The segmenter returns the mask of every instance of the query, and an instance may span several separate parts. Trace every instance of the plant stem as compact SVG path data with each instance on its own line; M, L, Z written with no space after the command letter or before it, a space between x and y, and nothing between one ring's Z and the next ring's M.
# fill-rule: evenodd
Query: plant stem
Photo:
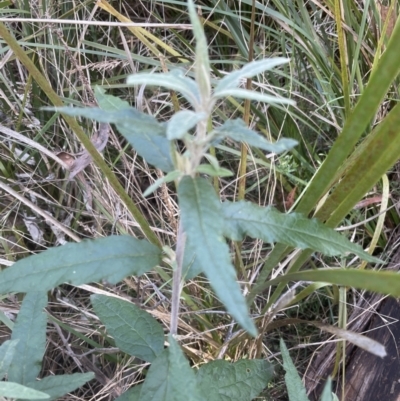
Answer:
M176 251L176 265L173 274L172 297L171 313L170 330L170 335L176 335L178 327L178 317L180 305L180 300L181 286L183 263L184 251L186 239L186 235L183 230L181 221L178 228Z

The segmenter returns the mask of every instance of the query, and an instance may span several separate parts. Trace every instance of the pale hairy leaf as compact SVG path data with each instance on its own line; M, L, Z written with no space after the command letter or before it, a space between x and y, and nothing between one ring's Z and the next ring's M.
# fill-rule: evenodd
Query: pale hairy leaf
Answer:
M4 377L7 373L10 365L14 357L14 356L16 349L16 345L18 344L19 340L6 340L0 347L0 380L4 378Z
M207 117L205 113L197 113L193 111L189 110L181 110L174 114L170 120L167 125L166 133L168 140L182 139L189 131L191 129L196 126L196 124Z
M26 399L33 400L37 400L42 399L49 400L49 396L44 393L30 388L25 386L18 383L0 381L0 396L16 399L17 398L25 400Z
M241 81L246 78L250 78L280 65L287 64L290 60L286 58L275 57L277 58L272 58L259 60L248 63L240 69L232 72L228 74L219 81L215 89L215 94L218 94L218 92L236 88L240 85Z
M219 137L223 138L227 137L239 142L245 142L249 145L265 150L269 152L273 152L278 154L291 149L299 143L297 141L289 138L283 138L273 143L268 141L266 138L254 131L248 128L244 121L241 119L236 119L234 120L228 120L221 126L215 129L215 138Z
M265 94L258 92L248 90L244 89L226 89L213 94L213 98L215 99L228 97L230 96L238 98L245 99L253 100L270 104L278 104L293 105L297 104L293 100Z

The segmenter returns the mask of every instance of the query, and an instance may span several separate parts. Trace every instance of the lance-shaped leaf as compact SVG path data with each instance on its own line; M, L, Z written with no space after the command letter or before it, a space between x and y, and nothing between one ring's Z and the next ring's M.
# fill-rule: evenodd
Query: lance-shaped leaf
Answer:
M229 97L230 96L245 99L253 100L270 104L279 104L294 105L297 103L290 99L283 98L275 96L265 94L257 92L251 90L241 89L225 89L213 94L213 99Z
M160 86L180 93L191 103L194 108L196 108L200 101L200 92L197 83L192 79L185 76L184 72L180 69L174 69L167 73L139 73L131 75L127 78L127 85L139 85Z
M207 117L205 113L197 113L190 110L181 110L174 114L170 120L167 125L167 129L166 133L168 140L182 139L186 133L187 134L189 130L196 126L196 124Z
M72 116L80 116L95 120L104 123L111 123L115 124L120 133L125 137L139 155L144 158L147 162L164 171L170 171L174 168L170 152L170 143L166 136L166 126L160 123L152 116L142 113L126 104L126 107L123 107L125 102L118 101L115 106L122 107L118 109L114 106L110 107L113 110L106 110L99 108L57 107L59 108L47 107L43 109L54 110ZM108 101L103 104L110 104L110 95L108 95Z
M281 338L280 343L280 347L282 355L283 361L283 365L286 372L285 377L285 381L288 392L289 398L292 401L309 401L308 397L307 397L305 388L299 375L290 357L289 353L285 344Z
M16 349L16 345L18 344L19 340L8 340L3 343L0 348L0 380L4 378L4 377L7 373L10 365L14 357L14 356Z
M12 292L47 291L63 283L77 285L105 280L111 283L116 283L129 275L140 275L156 266L160 261L160 249L145 240L139 240L129 236L111 236L92 240L86 240L79 243L69 243L61 247L52 248L39 254L22 259L0 273L0 294Z
M254 335L257 333L254 324L248 315L247 307L236 279L235 271L230 259L229 249L223 237L224 219L222 214L221 205L213 187L208 181L200 177L194 178L185 175L178 186L178 195L183 227L197 257L197 261L207 276L214 290L229 312L238 322L244 328Z
M45 400L49 400L49 396L44 393L30 388L25 386L18 383L10 382L0 382L0 396L2 396L14 399L22 399L37 400L41 399Z
M218 96L218 92L226 90L231 89L237 88L240 84L242 80L246 78L250 78L278 66L288 63L290 60L286 58L272 58L255 61L248 63L242 68L236 71L230 73L220 80L215 88L215 92Z
M67 375L63 375L51 376L45 377L39 381L35 381L28 384L28 386L38 391L44 392L50 396L45 400L49 401L56 400L70 392L75 390L82 386L87 382L93 379L95 375L91 372L86 373L76 373Z
M270 243L277 242L299 248L304 249L309 248L323 253L327 255L338 255L350 252L355 254L361 258L371 262L380 263L379 259L373 257L366 252L357 244L352 243L344 236L331 229L315 219L309 219L300 214L295 213L289 214L284 214L271 207L261 207L252 203L244 201L240 201L235 203L228 202L224 202L222 210L225 218L225 235L230 238L236 241L242 240L246 235L254 238L258 238Z
M216 360L201 366L196 376L197 381L201 392L204 396L204 400L211 401L251 401L261 393L273 376L273 368L271 364L264 360L243 360L233 363L223 360Z
M248 128L242 119L236 119L234 120L228 120L214 131L216 137L227 137L239 142L245 142L249 145L265 150L269 152L280 153L291 149L299 143L293 139L285 138L281 139L274 143L272 143L256 132Z
M189 14L192 25L196 43L195 58L195 73L196 81L199 87L202 102L208 102L210 98L211 90L210 67L207 42L203 27L196 12L193 0L188 0L188 6Z
M47 293L42 291L32 292L26 294L23 301L12 332L11 340L18 340L14 356L8 370L8 380L25 385L30 382L36 379L40 372L43 357L45 352L46 334L47 316L43 311L47 304Z
M148 362L152 362L163 350L164 344L164 334L162 326L148 313L131 303L114 297L96 294L91 296L91 301L97 315L106 327L108 332L112 335L118 348L122 351Z
M195 374L191 368L182 351L172 336L169 336L170 347L164 350L153 362L150 367L144 383L141 388L140 401L200 401L205 398L199 396Z

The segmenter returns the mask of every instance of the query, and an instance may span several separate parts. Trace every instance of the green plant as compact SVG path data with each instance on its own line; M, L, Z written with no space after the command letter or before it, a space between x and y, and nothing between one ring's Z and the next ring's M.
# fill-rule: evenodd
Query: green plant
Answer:
M222 167L209 150L227 138L264 150L277 153L291 149L296 142L284 139L272 144L262 136L247 128L241 120L229 120L217 128L208 125L218 99L228 96L280 104L293 104L287 100L237 88L242 80L288 62L281 58L253 62L219 80L212 89L206 41L192 3L188 4L197 42L196 51L195 81L178 70L163 74L137 74L127 79L130 84L162 85L183 95L193 110L178 111L167 124L160 123L153 117L139 112L120 99L106 94L99 87L95 92L99 108L86 109L72 108L56 108L63 114L91 118L104 123L113 123L140 155L148 162L166 174L146 191L145 196L163 183L176 182L181 221L174 250L164 246L164 259L159 246L127 236L115 236L52 249L21 261L0 274L0 293L26 292L20 315L13 330L16 350L7 370L9 380L49 395L50 399L56 398L92 377L80 375L75 379L63 376L35 381L44 351L45 320L41 312L47 301L45 292L63 283L75 285L104 280L113 284L130 275L140 275L163 263L173 269L172 303L169 348L165 349L163 329L157 321L129 302L102 295L91 296L93 307L121 351L151 363L144 384L135 387L119 399L149 399L172 400L222 399L223 395L240 400L250 400L259 394L266 385L271 375L271 366L263 360L241 360L233 365L225 361L216 361L203 365L195 375L176 342L181 285L182 280L204 272L215 292L235 321L253 336L257 335L256 325L249 315L246 301L236 280L236 274L225 239L240 241L247 236L303 249L312 249L328 255L337 255L352 252L369 262L379 262L363 250L317 220L310 220L299 214L282 214L272 208L264 208L249 202L221 202L207 176L222 177L230 175L230 171ZM301 272L279 278L269 284L297 279L358 286L399 296L399 275L364 271L342 271L332 269ZM33 355L22 358L24 348L35 343ZM178 141L183 142L185 151L179 152ZM56 380L67 382L70 387L64 388ZM23 398L20 391L15 397ZM25 335L32 332L32 338Z

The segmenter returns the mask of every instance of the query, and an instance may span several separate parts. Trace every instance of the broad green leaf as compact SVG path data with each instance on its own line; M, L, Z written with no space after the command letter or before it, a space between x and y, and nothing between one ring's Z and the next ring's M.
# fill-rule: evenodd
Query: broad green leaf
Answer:
M27 399L36 400L40 399L44 399L49 400L49 396L44 393L30 388L25 386L18 383L9 382L5 382L1 381L0 384L0 396L12 398Z
M179 178L182 174L179 170L175 170L156 180L152 185L147 188L143 194L143 197L147 197L149 195L153 192L164 183L172 182L173 181Z
M142 387L142 384L138 384L140 385L136 385L128 390L116 399L115 401L140 401L140 395Z
M195 109L200 102L200 95L198 85L193 79L186 77L181 69L174 69L167 73L137 73L128 77L127 82L128 85L142 85L159 86L179 92L189 101Z
M105 123L114 123L119 131L128 141L139 155L144 158L147 162L164 171L170 171L174 168L170 152L170 143L166 136L166 126L160 123L152 116L142 113L135 109L128 106L117 110L112 105L110 111L99 108L58 107L56 108L50 107L42 108L48 110L55 110L64 114L72 116L81 116ZM116 106L123 106L122 102L117 102Z
M94 373L90 372L86 373L76 373L67 375L63 375L49 376L45 377L39 381L35 381L28 384L31 388L39 391L47 393L49 396L48 400L50 401L58 399L63 396L70 392L74 391L82 386L87 382L91 380L95 377Z
M19 340L8 340L3 343L0 348L0 380L4 378L4 377L7 373L10 365L14 357L16 349L16 345L18 344Z
M171 335L169 339L170 346L161 353L152 363L147 374L146 379L142 386L140 397L140 401L200 401L203 399L199 394L196 381L195 373L191 368L181 349Z
M361 258L371 262L380 263L379 259L373 257L366 252L357 244L351 242L344 236L331 229L315 219L309 219L297 213L286 214L282 213L271 207L261 207L255 204L249 202L243 201L232 203L227 201L223 203L223 214L225 218L225 235L235 241L240 241L247 235L253 238L259 238L266 242L272 243L277 242L299 248L304 249L312 249L323 253L327 255L335 255L344 254L350 252L355 254Z
M213 94L213 99L229 97L231 96L237 98L253 100L270 104L280 104L293 105L297 104L293 100L279 97L265 94L258 92L253 91L244 89L226 89Z
M199 257L197 257L196 250L192 243L191 238L187 237L185 242L185 246L183 264L183 275L185 279L192 279L201 273L202 273L203 269L199 259Z
M115 111L126 109L132 106L126 101L118 97L112 95L106 94L106 91L100 86L96 85L94 88L94 94L99 107L103 110L110 112Z
M250 401L261 393L273 376L273 368L271 364L264 360L243 360L233 363L223 360L216 360L208 363L201 366L196 376L197 381L204 400L211 401Z
M207 276L214 290L231 315L237 320L239 324L253 335L256 335L256 329L253 322L250 318L244 298L241 293L239 284L237 283L235 271L230 259L229 249L223 237L224 219L220 202L211 184L205 178L184 176L178 187L178 196L183 227L197 257L197 261Z
M211 176L222 177L226 177L231 176L234 174L229 170L221 167L217 168L212 165L208 164L201 164L196 168L196 172L203 174L206 174Z
M149 314L130 302L113 297L97 294L91 296L91 301L97 315L105 326L108 332L114 338L116 345L122 351L143 360L147 362L151 362L163 351L164 345L164 334L162 326Z
M47 316L43 311L47 304L47 293L42 291L29 292L25 295L12 332L11 340L18 340L13 358L8 370L8 381L25 385L30 382L36 379L40 372L43 357L45 352L46 336Z
M215 89L214 94L218 94L218 92L236 88L240 85L242 80L246 78L250 78L254 76L281 65L286 64L290 61L289 59L276 57L277 58L270 58L251 62L246 64L245 66L238 70L228 74L219 81Z
M328 377L321 396L321 400L319 401L335 401L333 400L332 389L332 381L331 377Z
M274 285L281 282L285 283L291 281L303 281L324 282L367 290L387 295L391 295L395 297L400 297L400 274L390 271L361 270L355 269L319 269L315 270L307 270L299 272L287 274L272 280L266 283L266 287Z
M215 129L216 137L227 137L239 142L245 142L249 145L265 150L269 152L273 152L278 154L291 149L299 143L291 138L284 138L272 143L267 140L262 136L254 131L248 128L242 119L236 119L234 120L228 120L221 126Z
M0 293L4 294L12 292L47 291L63 283L78 285L93 282L98 282L104 279L111 283L116 283L129 275L140 275L156 266L160 261L160 249L145 240L140 240L125 235L123 236L113 236L91 240L85 240L80 243L70 243L56 248L52 248L39 254L20 260L0 273Z
M299 375L290 357L289 353L285 344L281 338L280 343L280 347L282 355L283 361L283 365L286 372L285 377L285 381L290 401L309 401L308 397L307 397L305 388Z
M197 123L203 120L207 117L205 113L197 113L190 110L181 110L174 114L170 120L167 125L166 133L168 140L182 139L189 131L191 129L196 126Z
M193 33L196 41L195 58L195 73L196 81L199 87L202 103L209 101L211 93L210 64L208 52L208 46L203 27L196 12L193 0L188 0L188 7L190 19L193 29Z

